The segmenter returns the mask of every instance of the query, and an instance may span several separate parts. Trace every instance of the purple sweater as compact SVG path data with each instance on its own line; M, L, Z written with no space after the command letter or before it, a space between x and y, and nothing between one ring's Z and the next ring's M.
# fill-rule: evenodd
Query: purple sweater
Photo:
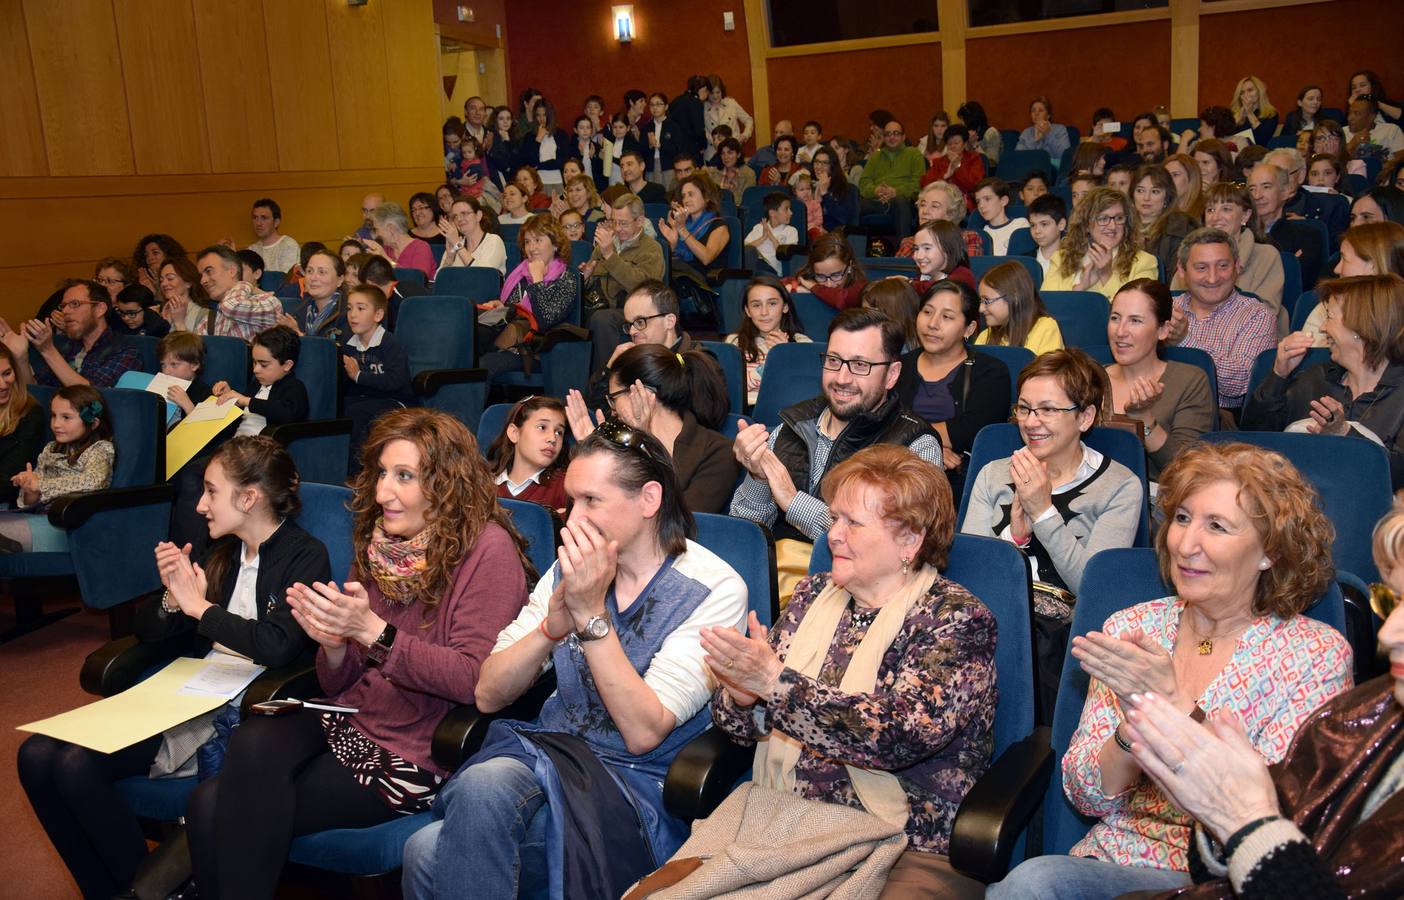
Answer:
M322 649L317 653L316 666L320 685L334 703L360 709L350 720L357 730L381 746L411 762L444 777L452 774L435 764L430 754L432 735L440 719L455 705L473 703L477 677L501 630L513 621L527 601L525 574L509 535L498 525L489 523L466 558L455 569L451 586L425 625L424 608L418 601L399 607L386 602L372 579L363 578L373 612L398 629L392 649L382 666L367 666L364 648L350 641L341 667L331 668Z

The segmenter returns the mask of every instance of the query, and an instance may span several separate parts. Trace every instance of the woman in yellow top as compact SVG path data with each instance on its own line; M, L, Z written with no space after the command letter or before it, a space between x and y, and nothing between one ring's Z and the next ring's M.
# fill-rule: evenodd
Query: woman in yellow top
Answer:
M1010 261L991 267L979 284L980 310L987 327L974 339L977 345L1023 346L1036 355L1064 348L1061 332L1055 319L1047 313L1029 272L1021 263Z
M1092 190L1075 208L1066 236L1050 260L1042 285L1044 291L1096 291L1111 299L1124 283L1139 278L1158 278L1157 258L1137 248L1140 230L1135 208L1119 190L1104 187Z

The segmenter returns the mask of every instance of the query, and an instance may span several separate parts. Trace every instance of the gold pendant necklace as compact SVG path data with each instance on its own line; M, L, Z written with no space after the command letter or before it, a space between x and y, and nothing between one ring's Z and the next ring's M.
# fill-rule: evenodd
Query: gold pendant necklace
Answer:
M1198 642L1197 651L1199 655L1208 655L1212 654L1214 646L1212 639L1203 639Z

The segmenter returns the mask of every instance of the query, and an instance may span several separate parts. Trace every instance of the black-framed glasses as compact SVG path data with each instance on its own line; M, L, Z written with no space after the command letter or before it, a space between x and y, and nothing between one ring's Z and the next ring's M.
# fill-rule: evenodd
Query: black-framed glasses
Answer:
M1400 595L1384 583L1374 583L1369 586L1369 599L1372 610L1383 620L1387 619L1400 603Z
M848 275L851 269L851 265L845 267L838 272L827 274L818 273L817 271L813 273L813 277L816 282L826 284L841 284Z
M893 365L893 361L875 362L859 359L848 359L832 354L825 354L822 358L823 369L838 372L846 365L853 376L860 377L869 375L874 367L884 367Z
M625 333L641 332L646 329L650 321L668 315L667 313L661 313L645 316L641 316L633 319L626 322L624 326Z
M144 314L144 309L140 308L134 309L126 309L118 308L116 311L118 316L123 319L141 319Z
M1057 407L1049 405L1033 407L1022 404L1016 404L1013 411L1014 416L1016 420L1023 421L1033 415L1042 421L1046 422L1058 417L1060 414L1074 412L1082 408L1076 405L1065 407Z
M616 408L616 398L628 394L631 390L632 386L606 393L606 398L607 404L612 411ZM646 386L644 388L656 394L658 392L654 388Z

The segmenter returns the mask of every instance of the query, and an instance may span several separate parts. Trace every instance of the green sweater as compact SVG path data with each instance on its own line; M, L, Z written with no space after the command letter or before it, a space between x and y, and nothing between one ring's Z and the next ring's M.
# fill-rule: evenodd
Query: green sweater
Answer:
M866 161L859 185L862 198L874 199L876 187L884 182L896 190L899 196L908 200L914 200L918 193L921 179L926 170L926 162L921 152L914 147L904 146L894 151L884 147Z

